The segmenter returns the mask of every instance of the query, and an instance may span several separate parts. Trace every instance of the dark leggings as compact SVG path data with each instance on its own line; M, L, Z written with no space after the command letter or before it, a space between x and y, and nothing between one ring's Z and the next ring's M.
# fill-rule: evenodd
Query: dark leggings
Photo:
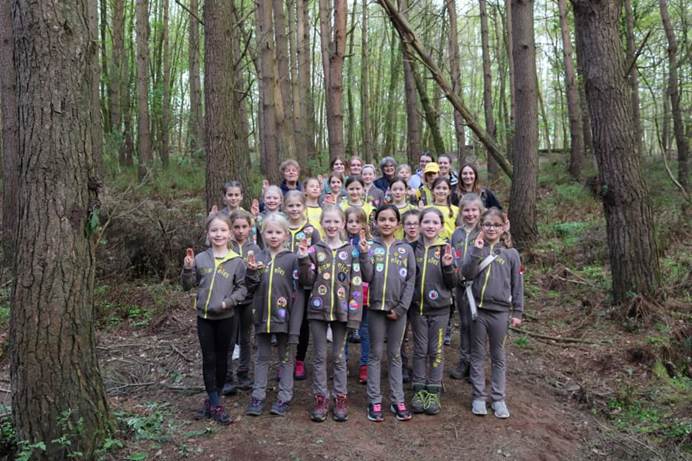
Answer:
M304 310L300 332L299 341L297 346L296 361L304 361L305 359L309 343L310 330L308 321L307 316L307 301L309 300L309 296L310 292L306 291L305 295L305 299Z
M230 344L232 334L233 318L229 318L216 320L204 319L197 316L197 328L202 354L202 363L204 384L207 393L219 391L223 385L227 369L226 359Z

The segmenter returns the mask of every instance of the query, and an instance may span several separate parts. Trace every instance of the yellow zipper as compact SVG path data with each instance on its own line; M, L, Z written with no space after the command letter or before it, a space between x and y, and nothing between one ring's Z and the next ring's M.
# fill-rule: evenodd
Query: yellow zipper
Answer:
M207 298L205 303L204 312L204 319L207 319L208 313L208 306L213 290L213 288L215 280L215 276L217 271L218 265L219 265L224 261L222 260L217 263L216 258L212 256L214 259L214 270L212 274L212 278L209 289Z
M267 333L270 333L271 315L271 305L272 293L273 279L275 256L272 256L270 265L271 264L269 280L268 302L267 303Z
M425 296L425 277L427 269L428 251L430 247L424 247L424 257L423 268L421 278L421 298L419 310L421 315L423 315L423 308Z
M480 302L478 306L479 308L482 307L484 295L488 282L490 273L492 268L492 263L488 265L487 270L485 277L483 286L481 290L480 297ZM490 254L492 255L494 245L490 245Z
M385 301L386 303L386 296L387 280L388 272L389 252L390 246L385 244L386 251L385 254L385 264L384 269L385 273L384 278L384 285L382 297L382 305L383 309L381 310L386 310Z
M336 254L337 250L335 248L332 252L332 268L331 279L330 302L330 321L334 320L333 314L334 308L334 284L335 274L336 258Z

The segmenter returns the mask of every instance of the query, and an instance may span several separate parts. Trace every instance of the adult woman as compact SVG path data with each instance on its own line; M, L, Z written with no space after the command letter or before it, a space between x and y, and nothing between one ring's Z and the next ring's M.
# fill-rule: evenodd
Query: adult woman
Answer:
M332 192L329 184L329 177L333 176L337 176L342 180L342 185L346 178L346 162L340 157L335 157L330 163L330 172L325 178L323 182L323 191L326 195Z
M390 156L386 156L381 160L380 164L380 168L382 172L382 176L376 180L375 179L374 185L381 190L386 193L390 185L396 177L396 171L397 163L395 159Z
M459 172L459 179L457 191L453 199L453 203L458 204L458 202L464 194L471 192L479 195L486 209L493 207L500 209L502 209L500 203L494 194L490 189L480 186L479 181L478 169L472 163L465 163L461 168Z

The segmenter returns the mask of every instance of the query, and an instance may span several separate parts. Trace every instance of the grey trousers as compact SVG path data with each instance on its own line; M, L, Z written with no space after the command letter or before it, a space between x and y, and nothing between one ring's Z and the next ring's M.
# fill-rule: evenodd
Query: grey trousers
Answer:
M227 359L227 375L226 382L233 382L233 377L232 357L235 347L240 347L240 355L236 373L241 375L249 373L251 360L252 346L251 342L253 323L252 305L240 305L235 308L235 313L233 317L233 322L231 342Z
M473 399L487 400L487 395L485 391L485 363L486 344L489 339L491 362L491 398L493 402L505 400L506 376L504 342L508 328L509 312L500 312L483 309L478 309L478 317L472 324L471 362L470 377L473 390Z
M313 374L312 390L314 395L321 395L325 397L329 397L329 392L327 382L327 340L326 336L328 326L331 326L332 334L332 351L334 364L333 373L333 386L335 395L347 395L347 367L344 350L347 334L347 327L345 322L337 322L339 321L328 322L320 320L309 320L310 332L314 349Z
M443 347L445 330L449 319L449 308L441 309L440 315L421 315L415 312L411 319L414 339L413 360L413 372L412 385L420 385L441 386L444 372L444 352Z
M411 369L411 365L410 354L406 346L406 342L402 341L400 352L401 357L402 361L402 369ZM411 331L411 319L413 315L412 311L409 309L406 316L407 320L406 321L405 328L403 336L404 340L407 336L409 331Z
M387 312L381 311L368 311L368 324L370 343L370 348L368 356L368 369L367 394L370 403L382 403L381 385L381 362L386 336L387 340L388 375L390 387L390 398L393 403L399 403L404 402L404 397L402 377L402 369L401 348L407 319L405 315L395 320L391 320L386 317Z
M464 366L470 364L471 356L471 324L472 322L471 313L467 298L464 292L461 292L463 296L457 296L456 305L460 320L460 365Z
M284 333L276 333L278 353L279 357L279 371L278 400L285 402L291 402L293 395L294 373L294 360L295 352L293 347L288 344L288 334ZM271 334L263 333L258 333L256 337L257 351L255 361L255 375L252 393L253 398L259 400L265 400L269 369L271 358L272 347L271 342Z

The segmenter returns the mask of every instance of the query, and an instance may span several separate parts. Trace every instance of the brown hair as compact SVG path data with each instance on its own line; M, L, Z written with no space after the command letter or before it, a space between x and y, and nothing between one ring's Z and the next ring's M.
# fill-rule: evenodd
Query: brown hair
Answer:
M458 178L459 178L457 186L460 195L462 195L469 192L463 188L462 173L465 168L471 168L474 173L474 181L471 192L473 192L480 195L481 189L479 183L479 177L478 170L474 164L468 162L463 164L458 173Z
M495 207L491 207L484 212L481 216L480 223L482 224L486 218L491 217L498 217L502 220L503 224L507 224L508 220L506 213L499 209ZM503 231L499 239L502 244L507 248L512 248L513 246L511 235L508 231Z

